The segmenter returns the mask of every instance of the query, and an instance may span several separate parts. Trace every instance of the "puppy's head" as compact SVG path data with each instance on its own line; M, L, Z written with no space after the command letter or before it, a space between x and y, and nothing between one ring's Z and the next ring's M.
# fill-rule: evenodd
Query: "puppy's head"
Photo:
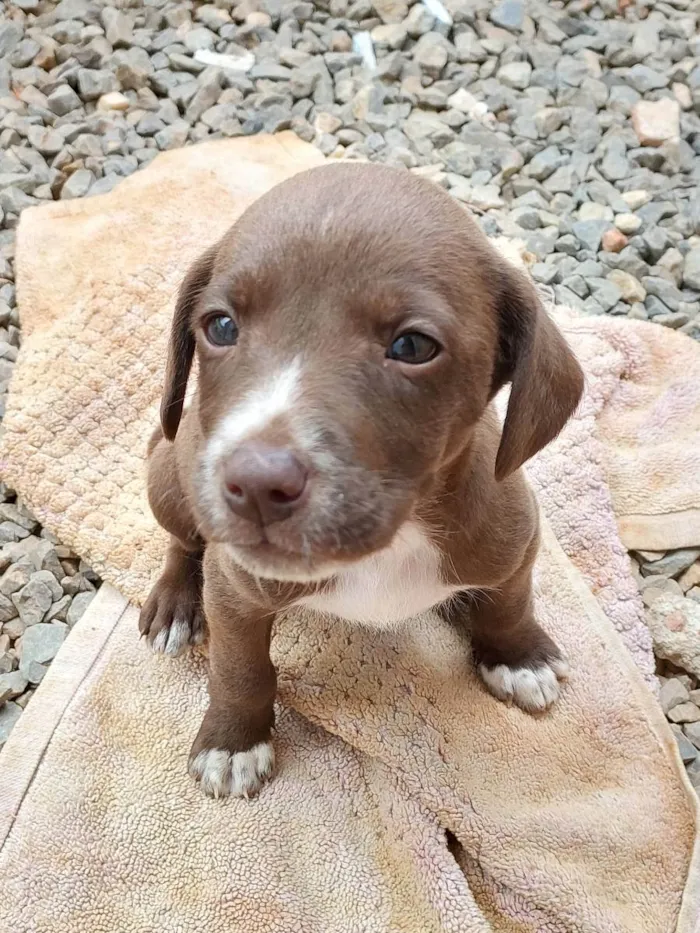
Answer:
M469 215L441 190L407 172L374 165L349 163L311 170L279 185L250 207L219 244L207 251L186 275L176 306L162 409L163 433L172 440L178 429L189 370L196 351L199 364L199 414L204 440L200 461L193 465L200 514L207 538L229 544L237 561L256 575L292 580L323 579L347 563L387 545L444 468L464 450L489 401L505 382L513 382L510 402L494 473L501 481L558 434L579 400L582 372L559 333L543 311L531 284L497 255Z

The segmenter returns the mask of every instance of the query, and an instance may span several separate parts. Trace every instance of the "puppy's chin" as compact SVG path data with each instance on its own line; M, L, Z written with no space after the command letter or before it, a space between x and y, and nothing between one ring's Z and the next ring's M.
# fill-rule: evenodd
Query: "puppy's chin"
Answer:
M285 552L269 542L264 542L253 546L227 544L227 550L232 560L245 571L255 577L290 583L310 583L321 582L334 576L343 566L339 562L318 560L306 558L301 555Z

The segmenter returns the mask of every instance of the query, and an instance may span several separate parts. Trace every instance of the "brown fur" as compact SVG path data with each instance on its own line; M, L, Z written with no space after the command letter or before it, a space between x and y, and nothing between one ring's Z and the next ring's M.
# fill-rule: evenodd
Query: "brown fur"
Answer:
M558 649L533 619L530 574L538 546L537 508L519 468L559 432L579 402L582 373L560 333L544 312L532 284L496 253L468 214L442 191L406 172L373 165L345 164L311 170L278 186L249 209L217 246L208 250L186 276L176 305L162 407L162 436L155 437L150 454L149 493L154 515L174 537L165 572L143 610L140 629L152 641L179 617L187 624L191 642L202 639L201 584L210 640L210 707L193 748L243 751L270 736L276 675L269 659L270 632L275 613L332 582L284 582L292 569L313 573L330 561L337 570L389 545L404 521L418 521L441 551L441 576L447 584L472 588L451 602L449 612L462 623L470 616L474 652L483 664L528 667L559 656ZM222 508L218 491L204 467L206 445L228 412L259 386L276 364L301 357L305 377L294 414L315 428L305 456L310 470L308 499L282 521L263 527ZM418 367L385 359L386 347L407 328L435 337L443 349L435 359ZM236 347L213 348L202 335L205 322L215 311L234 315L241 333ZM255 438L286 449L296 443L294 421L282 414L266 423ZM502 434L489 403L508 381L513 385ZM199 362L199 389L191 408L182 416L185 389L195 351ZM262 577L250 567L259 564L271 569Z

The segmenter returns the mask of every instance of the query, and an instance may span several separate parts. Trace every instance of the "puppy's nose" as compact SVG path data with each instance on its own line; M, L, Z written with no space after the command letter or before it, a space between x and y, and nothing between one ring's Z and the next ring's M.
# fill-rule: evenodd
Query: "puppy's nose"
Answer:
M288 518L301 503L307 484L307 471L291 451L258 443L248 443L238 448L229 458L224 469L225 496L229 506L236 514L257 524L266 525Z

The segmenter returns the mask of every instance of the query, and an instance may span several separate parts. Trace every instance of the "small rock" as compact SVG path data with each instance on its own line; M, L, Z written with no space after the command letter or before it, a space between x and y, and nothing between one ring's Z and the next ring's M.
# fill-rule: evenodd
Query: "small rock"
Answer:
M659 693L659 700L664 714L668 714L676 706L689 702L689 691L678 678L670 678L661 687Z
M97 103L97 109L101 111L126 111L129 107L129 101L127 97L120 92L113 92L101 96Z
M639 281L635 277L619 269L612 271L605 277L619 289L622 299L630 304L637 302L643 302L646 297L646 292Z
M639 93L643 95L653 90L657 90L667 86L668 82L668 78L646 65L638 64L631 67L627 73L627 82Z
M406 19L409 11L408 9L409 5L407 0L373 0L372 5L383 23L399 23Z
M684 725L683 730L685 734L692 743L697 749L700 749L700 722L694 722Z
M687 548L671 551L658 560L643 563L641 567L642 574L646 576L650 574L660 575L668 577L677 577L691 566L700 556L700 548Z
M13 702L7 702L0 707L0 748L5 744L14 726L22 714L22 708Z
M666 659L696 677L700 676L700 604L681 595L667 595L663 594L654 600L646 614L646 620L652 636L656 656ZM679 592L683 593L675 581L668 581L674 583Z
M2 629L3 633L8 635L13 640L20 638L26 630L26 625L18 616L4 623Z
M65 183L61 191L61 199L64 200L82 197L86 195L95 179L93 173L86 169L79 169L73 173Z
M29 627L40 623L53 602L53 595L52 590L43 579L39 580L33 577L24 587L11 597L25 626ZM51 577L54 585L58 586L54 576L47 571L42 572Z
M82 106L81 99L69 85L63 84L55 88L47 98L47 105L50 110L58 116L63 116Z
M66 637L69 628L66 624L57 622L50 624L41 623L28 628L22 638L21 647L20 670L31 684L39 683L45 672L38 669L53 660Z
M29 582L33 568L31 562L25 559L9 567L0 580L0 594L9 598L12 594L17 592Z
M629 207L631 211L636 211L651 200L651 195L647 191L640 189L636 189L622 193L621 197Z
M123 47L127 47L131 44L134 24L130 16L120 10L109 7L102 9L101 15L102 23L105 29L105 33L107 40L114 48Z
M610 252L619 253L627 245L628 241L627 237L618 229L609 229L604 232L602 236L601 242L603 250Z
M52 605L45 617L46 622L60 621L65 622L67 621L67 614L73 598L67 594L52 604Z
M632 112L632 125L641 145L646 146L661 146L664 142L680 137L680 106L676 100L663 99L658 101L651 101L641 100L634 105Z
M672 722L679 723L691 723L700 721L700 709L691 702L686 702L675 706L670 709L667 714L667 718Z
M679 583L684 592L693 587L700 586L700 561L696 562L683 573L679 578Z
M525 10L523 0L503 0L490 10L489 18L494 25L515 32L521 32L525 17Z
M684 764L686 765L695 760L698 755L698 751L683 733L676 733L675 736L678 747L679 753Z
M413 53L414 59L427 74L437 78L448 61L448 51L442 36L436 33L427 33L419 39L414 48Z
M108 93L113 92L118 90L117 80L115 76L111 71L82 68L77 71L77 78L79 91L81 98L87 101L95 100Z
M28 683L23 674L19 671L14 671L0 675L0 697L4 695L4 699L14 699L22 694L27 689Z
M190 129L190 125L184 120L178 120L156 133L154 138L157 145L160 150L168 150L178 148L182 146L186 143Z
M615 216L614 221L616 228L627 236L635 234L642 227L642 221L636 214L630 213L622 213Z
M500 195L499 189L494 185L477 185L472 188L469 203L477 209L486 211L487 210L503 207L504 203Z
M529 86L532 70L532 66L527 62L512 62L501 67L497 74L497 78L507 87L519 90L523 90Z
M700 246L689 251L686 255L683 270L683 284L687 287L700 291Z
M600 247L603 234L609 229L610 225L608 221L602 220L588 220L586 221L577 221L572 226L573 233L582 245L593 252L597 252Z
M96 595L94 591L92 592L83 592L79 593L73 598L72 603L68 611L66 621L71 629L82 616Z

